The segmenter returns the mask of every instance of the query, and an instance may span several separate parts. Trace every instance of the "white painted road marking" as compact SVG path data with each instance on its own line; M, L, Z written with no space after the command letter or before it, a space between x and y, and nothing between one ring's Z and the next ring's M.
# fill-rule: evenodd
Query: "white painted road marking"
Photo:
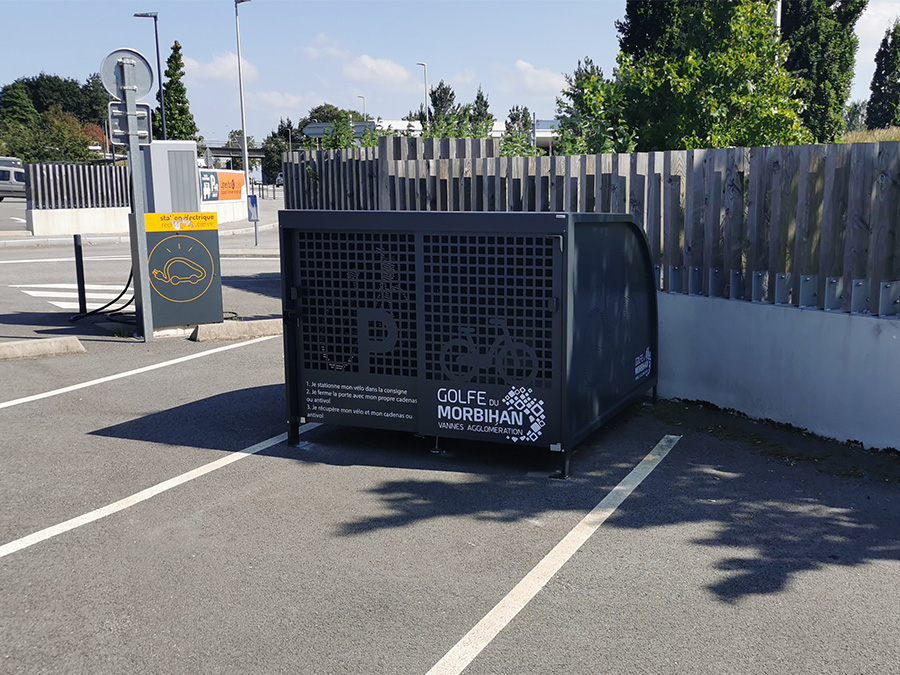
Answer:
M280 336L266 336L212 349L202 352L160 363L108 376L31 396L0 403L0 409L7 408L26 403L47 398L96 385L135 375L218 353L272 339Z
M427 675L459 675L470 663L530 601L640 484L659 464L682 436L666 435L656 446L595 508L589 513L476 625L437 663L428 671Z
M18 264L41 263L75 262L75 257L68 257L66 258L38 259L10 260L0 260L0 264ZM130 256L84 256L83 261L114 261L131 260Z
M288 434L281 434L240 451L231 453L219 459L134 494L130 496L85 514L39 531L8 543L0 547L0 558L24 549L51 538L118 512L211 472L269 448L286 440ZM300 434L320 426L317 422L300 426Z

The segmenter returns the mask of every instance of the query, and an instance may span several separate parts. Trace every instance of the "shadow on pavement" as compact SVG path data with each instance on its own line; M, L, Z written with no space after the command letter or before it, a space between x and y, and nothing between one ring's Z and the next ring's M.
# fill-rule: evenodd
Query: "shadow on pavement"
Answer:
M222 276L222 285L246 292L267 297L276 298L281 298L281 281L280 273L275 272L273 273L261 273L253 275L231 276Z
M664 434L682 434L682 440L659 466L618 509L606 526L638 530L652 537L654 529L686 525L684 545L719 548L722 554L715 567L721 578L708 589L724 603L752 595L779 593L797 574L830 566L859 566L878 560L900 561L900 522L895 518L900 497L900 454L875 453L688 404L666 401L655 407L635 405L582 443L573 460L574 477L561 482L547 478L558 467L552 453L509 446L442 439L443 454L432 454L433 440L398 432L323 426L303 434L298 449L279 444L260 454L337 467L366 466L419 470L429 474L379 482L369 489L385 506L377 515L343 524L335 534L349 537L437 518L467 517L479 520L519 521L558 511L588 512L643 458ZM93 432L102 436L230 451L237 450L284 431L283 386L274 385L230 392ZM453 472L461 474L443 481L432 472Z

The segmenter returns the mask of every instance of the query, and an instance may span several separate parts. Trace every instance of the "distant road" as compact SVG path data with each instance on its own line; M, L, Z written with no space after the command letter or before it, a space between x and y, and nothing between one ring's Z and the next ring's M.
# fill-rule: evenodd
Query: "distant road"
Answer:
M0 204L0 232L5 231L25 231L25 222L26 200L23 198L6 197Z

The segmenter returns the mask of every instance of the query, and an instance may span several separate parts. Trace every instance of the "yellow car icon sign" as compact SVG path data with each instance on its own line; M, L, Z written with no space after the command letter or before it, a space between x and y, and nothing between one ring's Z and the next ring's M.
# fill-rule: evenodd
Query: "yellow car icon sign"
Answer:
M206 278L206 270L195 262L183 257L175 257L168 260L162 270L154 269L152 273L155 279L176 286L182 283L196 284Z

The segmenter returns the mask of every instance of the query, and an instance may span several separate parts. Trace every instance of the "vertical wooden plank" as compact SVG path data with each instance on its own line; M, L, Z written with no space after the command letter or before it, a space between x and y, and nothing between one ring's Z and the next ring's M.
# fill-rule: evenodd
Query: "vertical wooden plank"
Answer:
M683 263L684 229L684 201L687 155L686 151L669 151L664 153L663 190L663 239L664 243L663 258L664 289L670 291L679 286L686 293ZM677 266L680 270L680 278L676 284L670 274L670 269Z
M525 210L523 197L524 191L524 179L525 157L510 157L508 160L508 174L509 178L508 197L508 206L507 210L511 211L520 212Z
M773 175L768 243L769 250L768 261L769 283L770 289L774 289L776 275L780 273L791 273L793 269L793 253L796 236L796 225L798 177L798 164L797 149L793 146L780 146L771 150L769 157L769 162ZM771 292L769 300L774 301Z
M448 211L455 212L461 210L459 207L459 179L460 181L459 171L460 161L454 158L448 159L448 183L447 187L448 203Z
M535 173L534 188L535 212L542 212L548 210L545 206L547 202L546 193L544 186L547 179L547 175L549 168L549 157L542 156L536 158L534 168Z
M745 299L750 299L752 295L753 273L768 269L767 222L767 210L771 180L771 168L767 162L768 148L750 148L748 162L749 180L748 184L747 241L747 268L744 280L745 287L744 292Z
M533 178L535 162L535 158L531 156L522 158L522 211L529 212L535 211L534 200L534 185Z
M612 168L612 156L609 154L602 154L595 157L596 164L595 193L595 201L597 213L610 213L610 187Z
M703 293L712 297L720 295L724 292L727 281L724 276L723 235L722 213L725 166L727 162L727 150L721 149L707 150L704 162L704 180L705 190L704 194L703 239L703 275L702 279ZM714 289L710 284L713 275L717 281L717 285Z
M662 248L662 182L663 152L653 152L647 154L647 181L646 190L647 198L645 212L645 230L647 234L653 266L662 265L661 256Z
M702 149L686 150L686 176L684 211L684 239L682 265L685 272L685 282L689 284L691 268L695 266L702 266L704 220L705 212L703 206L705 193L704 184L704 162L706 155L706 151ZM685 286L683 291L688 292L689 288Z
M630 160L629 196L628 211L636 219L646 233L646 209L649 157L647 153L632 153Z
M816 189L818 173L823 150L821 145L805 145L797 148L798 165L797 170L797 190L796 231L792 254L791 286L794 290L791 303L798 307L801 275L815 274L817 259L815 255L818 239L818 225L821 219L816 217L814 212L818 197Z
M726 152L723 193L723 240L722 244L723 254L723 277L725 284L730 284L732 271L744 272L743 258L746 240L745 227L745 197L746 191L744 181L748 152L747 148L728 148Z
M844 255L844 311L850 311L850 293L846 291L851 288L852 280L866 278L867 271L872 209L872 205L876 192L875 185L878 157L878 143L860 143L852 145L850 161L850 191L848 199L848 213Z
M391 201L389 171L389 165L393 158L393 150L398 139L394 137L383 137L378 140L377 165L377 171L376 175L377 185L377 208L381 210L386 210L390 208Z
M896 216L900 202L898 191L900 181L900 142L883 142L878 144L877 162L873 200L871 208L871 234L868 248L867 275L871 282L871 292L870 311L874 314L879 311L880 287L881 282L897 280L893 266L893 239L896 235L898 226Z
M558 198L558 185L557 166L560 159L558 156L551 156L549 159L549 171L548 175L549 181L549 196L548 211L556 211L560 210Z
M824 302L827 278L843 277L843 255L849 193L851 144L834 144L827 147L825 160L824 191L825 197L823 202L820 240L819 273L817 296L820 302Z

